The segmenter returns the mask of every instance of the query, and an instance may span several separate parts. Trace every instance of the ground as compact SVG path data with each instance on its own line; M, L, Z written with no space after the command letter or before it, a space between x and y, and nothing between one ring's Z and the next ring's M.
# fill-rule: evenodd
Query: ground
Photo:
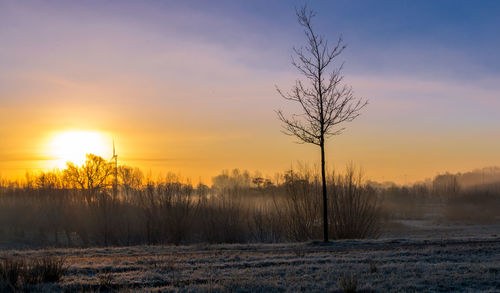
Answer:
M402 239L390 238L367 240L334 241L326 245L320 242L278 244L212 245L202 244L186 246L140 246L115 248L58 249L3 251L9 255L30 257L49 254L65 257L70 268L60 283L39 285L30 289L37 291L130 291L233 292L343 292L349 280L357 281L357 291L365 292L500 292L500 237L495 234L466 237L460 237L434 237L430 240L419 237Z

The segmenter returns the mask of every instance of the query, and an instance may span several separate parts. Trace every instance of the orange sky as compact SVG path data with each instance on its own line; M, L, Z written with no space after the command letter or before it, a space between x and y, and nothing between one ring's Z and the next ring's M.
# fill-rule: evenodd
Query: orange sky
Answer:
M312 145L295 144L294 139L282 134L274 110L280 108L292 113L295 108L276 94L275 85L287 90L299 75L290 65L291 47L303 41L301 30L291 16L282 20L290 29L285 33L272 29L264 35L256 33L251 26L229 18L222 19L196 11L198 25L211 26L216 32L222 24L235 30L221 39L197 31L172 15L174 24L159 22L171 12L143 9L133 21L110 8L98 12L69 6L20 4L7 1L0 11L0 65L0 177L14 178L22 176L28 170L45 170L58 166L50 146L53 135L65 131L83 130L101 132L109 147L107 153L97 154L107 157L111 154L111 140L115 137L120 161L156 175L174 172L207 183L223 169L241 168L269 175L283 171L299 161L314 164L319 161L319 149ZM327 159L330 165L342 169L350 162L362 167L368 179L405 183L430 177L445 171L465 171L484 166L500 165L499 90L498 75L492 74L468 79L409 70L377 70L377 66L362 68L356 58L382 58L388 48L362 51L363 45L354 43L346 52L346 82L353 86L355 94L369 99L369 105L357 120L348 125L344 134L327 142ZM414 47L398 45L393 54L402 56L415 54ZM438 51L436 54L460 56L460 52Z

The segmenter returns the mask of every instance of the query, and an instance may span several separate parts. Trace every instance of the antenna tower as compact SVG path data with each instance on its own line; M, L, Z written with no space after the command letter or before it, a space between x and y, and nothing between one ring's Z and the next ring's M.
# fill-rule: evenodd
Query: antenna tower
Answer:
M117 198L118 188L118 172L117 157L118 157L115 151L115 141L113 137L113 155L112 160L114 160L114 174L113 193L113 198L115 199Z

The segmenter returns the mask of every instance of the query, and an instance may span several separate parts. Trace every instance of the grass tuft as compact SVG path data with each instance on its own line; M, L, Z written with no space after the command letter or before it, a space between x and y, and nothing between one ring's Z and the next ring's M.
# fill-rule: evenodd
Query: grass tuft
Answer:
M340 287L344 293L353 293L357 292L358 282L358 278L357 274L349 273L351 274L344 274L341 276L339 278Z
M0 292L13 292L21 290L27 285L31 285L43 283L52 283L60 281L68 269L64 258L48 256L27 259L25 258L15 258L7 256L0 257Z

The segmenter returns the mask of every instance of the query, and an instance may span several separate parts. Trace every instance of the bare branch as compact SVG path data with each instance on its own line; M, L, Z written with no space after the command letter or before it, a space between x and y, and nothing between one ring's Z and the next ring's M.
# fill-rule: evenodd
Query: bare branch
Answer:
M341 73L344 63L337 67L332 66L337 58L346 47L341 35L332 48L324 37L315 33L312 26L311 21L316 14L305 7L296 10L298 22L304 29L304 33L306 37L306 46L293 49L295 56L292 56L292 64L308 81L308 87L299 79L289 92L283 92L276 86L277 91L284 99L298 103L301 110L301 114L293 114L287 117L280 111L276 111L283 124L283 132L288 135L295 136L302 142L323 146L327 137L341 134L345 127L338 127L345 122L351 122L361 114L361 110L367 105L367 101L354 97L351 87L343 85L343 77Z

